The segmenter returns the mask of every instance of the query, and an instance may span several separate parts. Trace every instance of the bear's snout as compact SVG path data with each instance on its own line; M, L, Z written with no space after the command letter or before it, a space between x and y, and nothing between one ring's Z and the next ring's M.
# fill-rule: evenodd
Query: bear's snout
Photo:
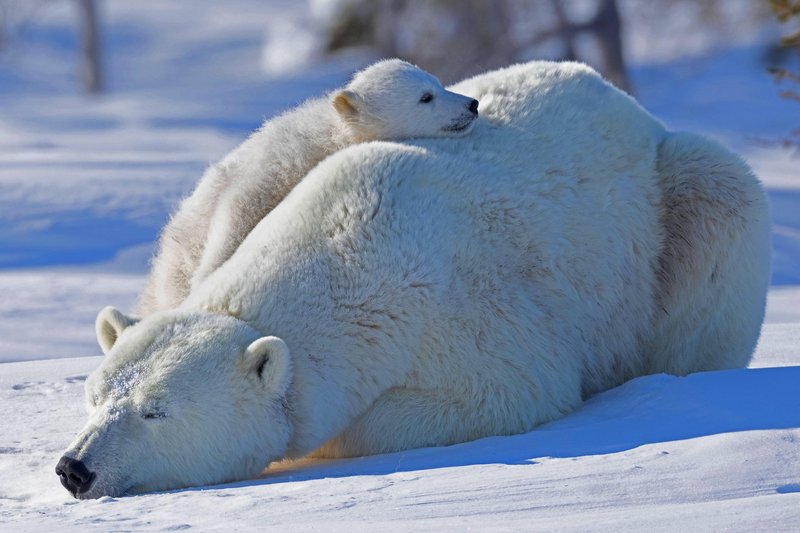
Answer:
M60 479L61 484L74 496L88 491L91 487L96 477L95 473L90 471L82 461L63 456L58 463L55 470Z
M479 102L477 99L472 99L472 100L468 106L469 111L476 115L478 114L478 110Z

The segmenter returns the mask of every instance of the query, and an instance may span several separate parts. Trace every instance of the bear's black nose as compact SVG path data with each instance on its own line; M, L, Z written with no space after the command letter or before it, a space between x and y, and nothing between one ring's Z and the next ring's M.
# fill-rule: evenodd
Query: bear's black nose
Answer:
M88 469L83 462L64 456L58 462L55 470L60 479L61 484L74 496L79 493L83 493L89 490L95 478L95 474Z
M468 107L471 112L477 116L478 112L479 101L475 99L473 99Z

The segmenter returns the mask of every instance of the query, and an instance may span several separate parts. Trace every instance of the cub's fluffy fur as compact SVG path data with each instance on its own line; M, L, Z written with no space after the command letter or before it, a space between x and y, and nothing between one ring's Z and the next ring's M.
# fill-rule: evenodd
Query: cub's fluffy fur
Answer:
M444 89L438 80L430 74L404 61L393 59L379 62L358 73L347 87L325 98L315 99L266 123L246 141L205 173L193 194L183 202L163 231L146 287L139 300L138 311L141 315L174 307L184 299L191 287L204 279L230 257L252 228L278 204L310 170L326 157L348 145L371 140L422 137L450 137L463 135L470 130L477 115L478 101Z

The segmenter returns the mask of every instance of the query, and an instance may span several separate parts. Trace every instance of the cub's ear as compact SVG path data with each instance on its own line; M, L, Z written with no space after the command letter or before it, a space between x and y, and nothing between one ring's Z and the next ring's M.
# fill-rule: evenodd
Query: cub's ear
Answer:
M361 98L355 92L345 89L336 92L332 97L331 102L335 110L345 119L358 115L360 107L362 103Z
M96 330L96 336L99 344L105 355L109 352L121 334L125 329L139 321L138 318L128 316L111 306L107 306L98 313L95 324Z
M284 396L291 381L291 361L288 347L282 339L274 336L266 336L252 342L245 351L244 356L248 371L257 373L267 387L280 396Z

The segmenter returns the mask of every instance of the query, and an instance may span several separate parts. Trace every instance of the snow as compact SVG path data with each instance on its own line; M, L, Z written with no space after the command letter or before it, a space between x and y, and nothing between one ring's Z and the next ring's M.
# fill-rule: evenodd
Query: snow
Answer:
M639 101L671 127L690 129L716 137L739 151L763 180L770 199L773 228L774 265L764 330L749 369L694 374L684 378L661 375L642 377L593 398L573 414L527 434L359 459L275 465L258 480L156 494L78 502L59 485L53 466L84 422L83 381L100 360L95 342L93 322L97 311L108 304L130 311L142 285L156 235L181 197L189 192L204 168L238 143L264 118L342 84L361 59L354 56L308 68L299 59L314 43L302 42L302 50L276 44L303 17L297 2L232 0L222 12L214 0L195 0L148 7L140 2L103 3L109 49L109 94L94 100L75 95L70 50L72 13L65 3L52 3L0 61L0 410L0 530L28 531L77 530L275 529L286 530L591 530L650 531L699 530L788 531L800 523L800 265L800 159L767 142L798 126L796 107L776 97L777 91L759 62L763 49L753 41L757 31L710 54L677 58L636 50L632 78ZM262 63L278 64L285 74L270 78L259 69Z
M524 435L488 438L458 445L340 461L312 461L298 465L280 464L257 480L117 499L108 497L93 501L74 501L59 485L53 469L60 452L83 422L82 385L87 373L99 363L97 357L5 364L0 375L0 402L6 406L0 452L0 475L15 482L0 486L0 526L50 531L59 528L104 531L110 529L221 529L232 523L241 529L326 530L367 530L406 531L410 529L463 530L467 528L501 530L715 530L766 531L785 530L800 519L800 397L796 392L800 376L800 344L780 347L780 353L793 359L795 366L698 373L684 378L662 375L642 377L590 399L580 411ZM772 339L783 339L782 326L768 326L755 361L774 364Z

